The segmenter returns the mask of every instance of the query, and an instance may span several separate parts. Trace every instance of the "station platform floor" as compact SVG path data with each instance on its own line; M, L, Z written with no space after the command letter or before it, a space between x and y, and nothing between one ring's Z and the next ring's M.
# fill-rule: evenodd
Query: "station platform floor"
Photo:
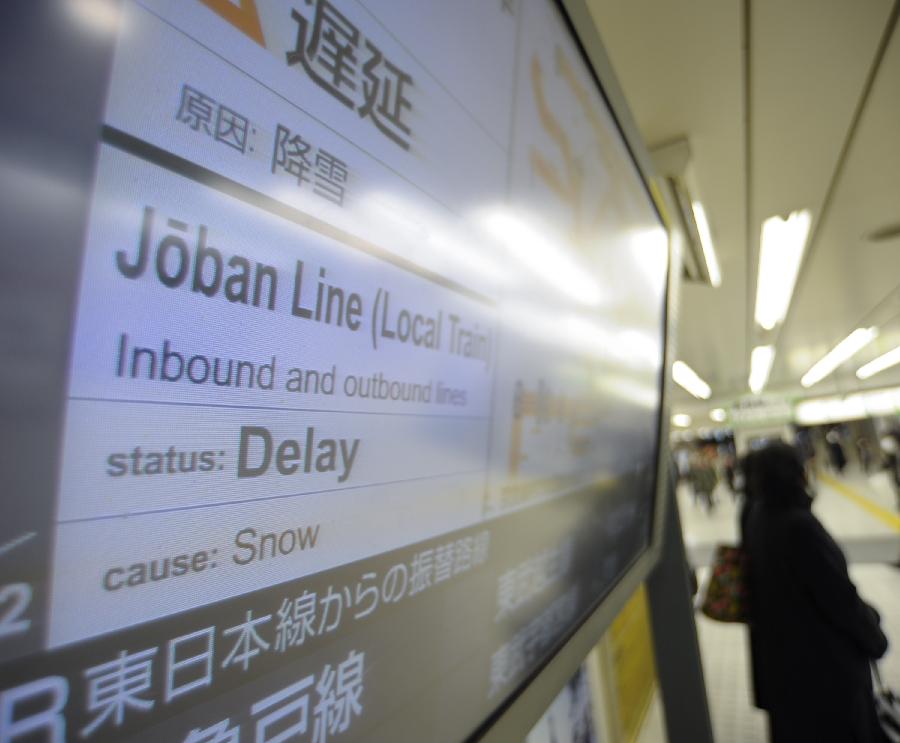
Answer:
M832 473L820 473L813 509L817 516L841 545L850 563L851 575L861 595L879 610L891 647L879 666L886 683L896 691L900 690L900 566L900 515L892 486L883 472L866 475L857 469L848 468L841 478ZM752 706L746 626L719 623L708 619L698 611L696 615L699 640L715 741L723 743L768 743L766 714ZM738 543L738 507L722 483L715 492L716 504L710 513L695 503L689 485L680 486L677 493L685 541L690 561L697 568L701 594L714 546L720 543ZM663 743L660 706L656 704L650 711L640 743Z

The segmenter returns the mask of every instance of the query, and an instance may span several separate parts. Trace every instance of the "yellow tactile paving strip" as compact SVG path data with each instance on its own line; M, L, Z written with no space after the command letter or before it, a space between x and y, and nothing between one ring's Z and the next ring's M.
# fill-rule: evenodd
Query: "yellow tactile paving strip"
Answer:
M825 473L819 473L819 480L826 484L836 492L845 497L894 530L900 532L900 516L886 509L859 493L856 489Z

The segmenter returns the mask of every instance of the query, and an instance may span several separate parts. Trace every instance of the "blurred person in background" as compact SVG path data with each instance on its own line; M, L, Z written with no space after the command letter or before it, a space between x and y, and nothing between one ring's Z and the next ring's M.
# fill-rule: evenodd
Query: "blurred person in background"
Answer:
M691 454L687 447L681 446L675 450L674 456L676 468L677 482L685 481L689 476L691 463Z
M803 462L809 491L811 496L815 498L817 481L816 462L816 449L813 443L811 434L808 429L801 429L797 431L795 442L799 453Z
M723 466L724 478L733 500L737 500L740 488L738 473L738 466L737 457L730 451L725 454Z
M713 493L718 481L714 460L714 447L707 447L695 453L691 463L690 480L696 502L698 501L705 506L708 514L713 512L715 504Z
M872 448L868 438L864 436L861 436L856 439L855 443L861 467L864 473L868 475L871 468L872 460Z
M837 429L831 429L825 436L831 466L837 474L841 475L847 463L847 459L841 441L841 437Z
M888 645L877 612L860 598L848 574L846 559L836 543L813 514L801 455L792 447L780 441L753 453L745 463L747 482L747 503L741 518L743 547L747 558L750 599L750 633L752 670L756 705L768 711L772 743L883 743L873 700L870 662L884 655Z
M883 466L887 472L890 481L894 490L897 503L897 510L900 511L900 444L898 444L898 436L896 432L887 432L880 437L879 444L881 449Z

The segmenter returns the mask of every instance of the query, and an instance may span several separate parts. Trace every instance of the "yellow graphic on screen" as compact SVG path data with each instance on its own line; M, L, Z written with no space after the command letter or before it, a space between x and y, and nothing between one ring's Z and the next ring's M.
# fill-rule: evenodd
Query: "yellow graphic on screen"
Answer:
M571 211L571 238L578 247L586 247L596 228L608 216L627 213L627 205L614 188L597 195L591 194L587 187L585 174L590 169L598 170L596 165L587 165L586 158L592 154L600 160L599 171L607 174L610 182L615 183L628 178L621 158L614 155L615 142L610 131L612 122L605 121L592 103L588 89L579 81L574 68L561 49L557 46L554 51L555 70L575 99L590 127L593 141L589 151L578 151L570 134L566 131L553 111L545 91L546 82L544 71L537 52L531 58L531 83L540 124L557 148L558 158L531 147L529 160L536 175Z
M518 477L521 464L528 458L523 442L527 421L531 422L533 432L539 433L543 425L554 423L568 423L568 449L574 456L581 457L588 453L590 446L590 437L584 433L592 425L593 413L589 402L561 394L553 394L544 381L540 380L536 390L526 389L520 380L515 387L511 430L508 475L512 481Z
M266 45L255 0L239 0L235 2L231 0L199 0L205 5L261 46L265 49Z
M559 149L562 159L563 173L535 148L531 149L530 160L537 175L561 200L571 208L575 225L576 241L582 220L581 208L584 177L576 161L570 139L553 113L544 93L543 71L537 53L532 57L531 70L531 79L541 125Z

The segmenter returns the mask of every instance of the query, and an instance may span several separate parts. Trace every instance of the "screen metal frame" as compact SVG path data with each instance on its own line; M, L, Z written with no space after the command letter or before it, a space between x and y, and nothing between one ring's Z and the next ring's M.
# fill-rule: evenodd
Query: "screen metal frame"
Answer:
M0 83L5 119L14 105L10 130L23 133L23 122L44 121L17 144L23 162L28 159L30 171L56 179L70 189L69 199L54 220L30 220L34 230L18 239L20 250L0 252L0 286L15 287L24 250L33 264L44 268L44 282L36 293L22 299L14 315L4 313L3 324L29 333L29 317L40 316L44 325L30 347L14 349L25 366L35 362L53 370L52 379L42 375L23 381L8 369L0 396L0 437L4 442L2 480L6 491L35 493L39 502L53 505L58 474L61 427L74 321L75 295L96 166L97 125L102 121L115 37L73 33L62 1L8 2L0 17L27 19L22 25L8 21L3 35L8 59L17 59L17 72ZM578 625L556 652L473 732L470 738L491 741L522 740L574 672L634 591L650 573L660 558L666 502L669 387L667 371L673 361L673 324L676 313L677 262L670 239L668 276L661 314L663 362L658 382L660 391L652 529L648 548L636 558L605 597ZM662 225L669 229L665 204L653 184L654 172L585 0L554 0L614 119ZM22 560L31 559L36 567L35 625L16 650L18 657L38 650L44 645L46 583L49 572L43 536L22 553ZM16 225L29 221L15 208L32 202L26 211L37 217L42 210L29 194L40 194L42 182L23 180L17 197L0 209ZM47 513L22 513L22 524L45 522ZM45 89L45 96L23 95L26 89ZM75 69L64 63L74 57L84 62ZM54 123L67 122L65 135ZM24 431L21 422L23 417L29 418ZM48 455L55 466L47 467Z
M586 0L553 0L556 5L616 124L621 138L644 185L647 195L669 237L668 262L661 319L663 355L659 380L660 400L656 448L656 472L653 497L652 525L649 545L626 570L608 593L582 621L543 666L521 685L469 739L497 743L524 739L564 686L574 674L629 599L650 574L660 559L666 518L669 467L667 442L669 435L670 385L668 371L675 359L674 337L677 309L679 250L677 229L669 217L672 211L655 182L657 176L651 157L642 140Z

